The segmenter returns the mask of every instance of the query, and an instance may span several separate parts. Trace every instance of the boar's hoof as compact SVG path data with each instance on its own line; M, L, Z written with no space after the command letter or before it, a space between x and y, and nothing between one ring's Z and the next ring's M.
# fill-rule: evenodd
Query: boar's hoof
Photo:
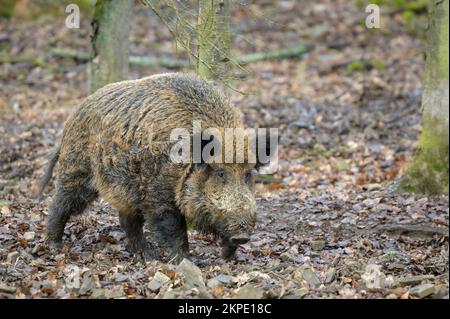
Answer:
M149 260L148 261L157 259L158 256L157 255L154 251L153 249L149 248L150 249L146 249L141 252L145 260Z
M143 256L145 260L152 260L157 259L157 255L152 247L146 242L142 242L138 243L128 243L127 248L132 254L137 255L141 255Z
M177 264L178 264L184 259L189 257L189 254L183 252L175 251L174 251L167 257L168 261L168 263Z
M61 252L63 248L63 243L62 241L58 241L52 240L47 238L46 241L47 246L49 250L52 254L56 254Z

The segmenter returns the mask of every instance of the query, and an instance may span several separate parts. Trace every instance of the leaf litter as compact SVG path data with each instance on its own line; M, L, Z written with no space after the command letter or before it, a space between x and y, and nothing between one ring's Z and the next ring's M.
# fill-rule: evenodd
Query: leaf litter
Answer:
M236 6L232 23L240 28L241 35L233 38L233 51L236 55L267 50L302 43L313 44L312 51L298 59L264 61L249 65L250 74L241 74L245 79L236 85L248 95L232 94L231 99L243 112L248 126L278 127L280 131L279 171L271 176L262 176L257 183L258 223L250 242L240 247L235 261L227 262L221 259L219 245L193 230L189 232L192 259L173 266L160 261L147 262L127 252L117 216L105 201L98 201L82 216L69 222L65 230L64 251L54 256L46 250L43 240L49 199L39 201L32 198L46 162L46 157L59 139L63 125L81 99L87 96L87 65L55 57L48 53L48 47L70 47L87 52L89 47L89 21L82 18L82 27L75 31L62 27L63 21L46 18L21 25L0 18L1 40L9 54L25 53L42 57L47 65L58 66L59 71L30 63L3 63L0 74L0 298L429 298L448 298L448 233L449 213L447 196L430 197L390 192L390 186L401 176L416 150L421 126L420 102L424 44L424 34L413 34L395 13L384 17L388 32L368 32L361 25L366 13L351 1L321 0L307 3L291 1L253 3L247 7ZM174 46L169 34L154 16L137 9L133 13L131 54L139 55L175 56ZM132 67L130 77L136 78L169 70L157 67L147 69ZM269 15L275 24L251 15L252 11ZM355 68L355 61L363 61L364 69ZM46 197L53 193L53 187L49 187ZM185 53L177 52L182 59Z

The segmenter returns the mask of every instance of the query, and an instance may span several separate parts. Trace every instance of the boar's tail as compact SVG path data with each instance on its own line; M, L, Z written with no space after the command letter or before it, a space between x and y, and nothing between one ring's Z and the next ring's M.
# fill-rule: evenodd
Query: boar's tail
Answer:
M38 192L36 197L40 199L41 197L42 199L42 194L52 175L54 167L58 161L60 153L60 146L58 146L50 158L49 163L45 172L40 181Z

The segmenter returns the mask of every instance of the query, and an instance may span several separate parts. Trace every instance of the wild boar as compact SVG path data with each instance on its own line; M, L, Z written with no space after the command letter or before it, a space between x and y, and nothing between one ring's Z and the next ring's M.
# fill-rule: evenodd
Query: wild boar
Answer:
M228 99L210 84L192 75L172 73L109 84L88 97L65 125L60 143L41 182L41 193L51 177L55 164L59 163L56 191L49 208L49 214L46 226L46 239L51 250L61 250L64 227L70 216L82 213L90 203L100 196L118 211L120 224L126 235L128 249L134 253L142 253L147 259L157 258L154 247L144 237L143 226L145 221L153 236L169 248L169 260L178 261L187 256L189 251L186 219L190 220L201 231L212 235L222 243L224 258L232 258L238 245L248 242L255 224L256 206L254 187L256 170L260 163L204 163L174 163L170 158L170 150L174 143L170 138L172 130L176 128L192 129L193 121L201 121L202 127L227 128L243 128L242 114Z

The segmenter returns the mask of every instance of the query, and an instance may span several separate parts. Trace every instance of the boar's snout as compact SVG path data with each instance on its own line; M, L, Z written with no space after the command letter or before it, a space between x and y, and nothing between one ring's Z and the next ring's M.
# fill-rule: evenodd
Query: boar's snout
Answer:
M235 245L245 244L246 243L250 240L250 236L249 235L245 233L242 233L231 237L230 240L231 243Z

